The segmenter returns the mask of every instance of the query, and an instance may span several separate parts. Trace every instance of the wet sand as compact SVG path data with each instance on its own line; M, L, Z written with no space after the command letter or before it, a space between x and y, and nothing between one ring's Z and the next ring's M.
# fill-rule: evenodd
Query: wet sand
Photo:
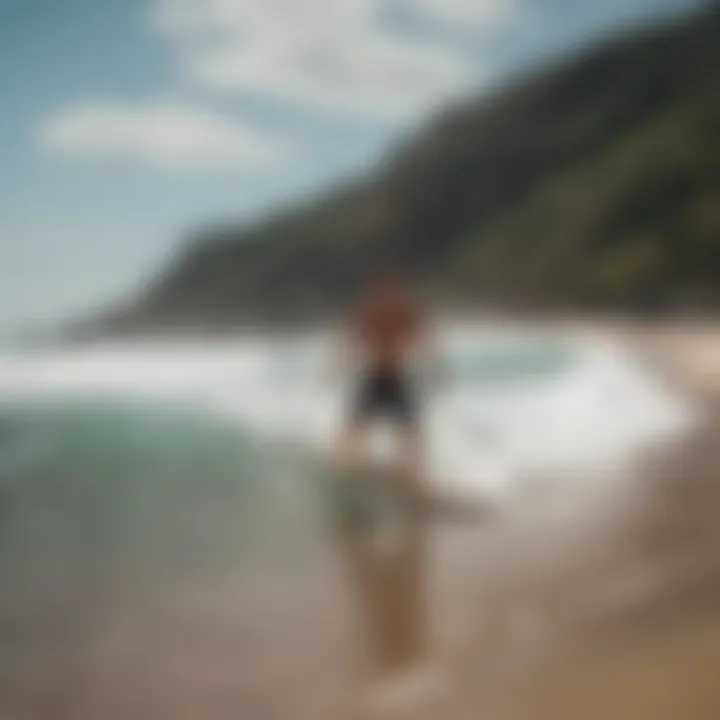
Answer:
M573 563L559 574L545 574L525 592L521 602L532 609L543 641L534 643L526 633L522 667L503 672L493 691L458 703L458 717L474 717L460 706L484 708L481 716L506 720L554 719L707 720L720 717L720 686L717 667L720 660L720 377L720 329L707 326L634 326L629 324L598 329L602 336L628 344L674 387L697 403L704 415L696 431L681 440L657 448L640 467L634 499L623 518L612 521L612 532L590 549L579 550ZM526 662L533 653L536 661Z
M444 692L392 717L462 720L706 720L720 718L720 516L720 329L614 326L591 331L630 345L672 384L704 405L705 419L689 437L660 445L626 476L611 484L578 478L578 493L552 493L552 477L528 483L526 503L477 527L435 528L430 573L434 657L445 678ZM0 717L9 719L96 720L142 719L341 720L382 717L363 709L363 664L368 637L357 616L336 547L321 547L313 561L281 576L267 576L160 579L137 593L132 583L104 589L100 599L88 595L77 611L93 616L80 635L71 635L60 654L33 655L23 646L33 636L36 642L65 629L39 623L28 608L16 611L35 630L18 639L18 654L11 668L1 668Z

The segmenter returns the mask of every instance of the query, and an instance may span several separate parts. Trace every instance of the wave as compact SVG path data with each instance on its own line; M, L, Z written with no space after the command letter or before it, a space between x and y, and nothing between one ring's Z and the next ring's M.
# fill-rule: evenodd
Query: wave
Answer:
M641 365L627 349L606 341L535 332L452 326L444 328L439 337L447 370L442 386L426 393L427 464L431 480L450 491L502 498L514 492L528 477L549 475L575 484L622 471L648 446L686 430L694 417L694 410ZM332 347L330 335L318 334L297 338L242 338L212 342L156 340L130 343L102 343L76 348L58 348L40 353L17 352L0 355L0 403L16 406L67 399L139 399L188 404L243 426L266 439L294 442L321 454L330 446L341 425L352 382L334 382L329 376ZM371 438L371 452L383 458L392 451L388 429L380 425Z

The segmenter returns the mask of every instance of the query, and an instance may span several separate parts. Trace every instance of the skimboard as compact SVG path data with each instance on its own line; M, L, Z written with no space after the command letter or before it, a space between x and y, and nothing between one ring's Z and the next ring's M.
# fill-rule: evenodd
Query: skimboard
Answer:
M464 524L479 524L490 518L492 511L490 504L477 499L460 498L426 486L413 486L403 480L396 469L388 464L370 460L363 460L346 467L338 467L336 463L328 465L326 477L336 516L344 529L370 529L385 524L441 523Z

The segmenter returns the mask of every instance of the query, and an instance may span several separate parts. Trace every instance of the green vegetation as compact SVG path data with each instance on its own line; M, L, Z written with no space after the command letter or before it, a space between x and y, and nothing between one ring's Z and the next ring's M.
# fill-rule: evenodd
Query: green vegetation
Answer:
M240 321L275 322L335 313L367 270L381 262L397 263L445 301L488 303L527 307L618 308L641 311L713 311L720 308L720 10L714 5L685 21L614 39L445 114L409 141L374 175L339 189L332 196L287 210L254 227L231 227L204 232L137 304L102 319L113 331L176 323L227 326Z
M695 98L688 106L644 125L616 141L592 162L585 162L536 189L512 214L470 235L449 267L450 274L461 279L461 284L478 284L503 295L514 277L523 287L512 291L545 301L664 309L668 301L694 303L715 292L720 275L720 101L712 98Z

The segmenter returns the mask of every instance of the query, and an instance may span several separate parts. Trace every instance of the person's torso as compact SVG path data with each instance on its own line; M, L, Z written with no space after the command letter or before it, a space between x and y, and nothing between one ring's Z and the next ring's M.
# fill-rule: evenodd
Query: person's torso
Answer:
M387 371L400 370L405 364L417 341L419 330L419 323L416 312L410 306L401 306L365 310L359 317L356 331L363 356L362 361L370 370Z

